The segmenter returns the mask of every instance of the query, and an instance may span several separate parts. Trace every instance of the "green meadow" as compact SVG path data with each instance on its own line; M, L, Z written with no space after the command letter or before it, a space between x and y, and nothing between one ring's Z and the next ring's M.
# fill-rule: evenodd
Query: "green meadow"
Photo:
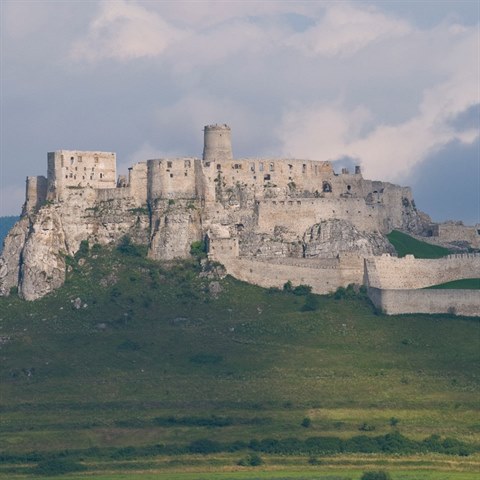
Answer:
M14 295L0 299L0 415L0 478L191 479L292 478L359 479L365 470L387 470L394 479L473 479L480 463L479 378L479 323L477 319L440 315L379 316L362 291L347 289L336 295L311 297L307 289L267 290L229 278L219 279L201 269L197 261L162 264L145 259L143 248L128 244L114 250L84 245L76 258L68 258L69 270L66 286L36 302L24 302Z

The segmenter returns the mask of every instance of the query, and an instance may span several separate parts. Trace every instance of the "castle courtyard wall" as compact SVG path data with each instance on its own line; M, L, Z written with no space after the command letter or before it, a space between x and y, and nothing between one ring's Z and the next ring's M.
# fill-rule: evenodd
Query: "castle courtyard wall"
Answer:
M387 255L366 259L365 264L367 280L369 286L382 289L419 289L464 278L480 278L480 254L454 254L443 258L435 259L416 259L411 254L403 258L398 258Z
M451 314L469 316L480 316L480 290L446 289L413 290L395 289L381 289L369 287L368 292L370 298L376 307L388 315L420 313L435 314L447 313Z

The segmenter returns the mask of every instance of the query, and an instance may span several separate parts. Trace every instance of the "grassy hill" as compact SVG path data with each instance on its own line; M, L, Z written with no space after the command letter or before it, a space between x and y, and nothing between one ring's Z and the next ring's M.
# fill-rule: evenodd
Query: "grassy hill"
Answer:
M202 272L197 263L160 264L144 259L142 249L128 244L119 250L82 249L76 259L70 259L67 285L44 299L28 303L16 298L0 299L0 375L1 381L0 478L19 478L51 473L64 463L88 469L77 478L119 478L121 472L129 471L128 478L150 478L145 473L155 472L155 478L216 478L212 472L224 472L220 478L300 478L359 479L363 470L386 468L403 479L427 479L430 471L441 471L444 479L472 478L479 465L480 425L478 420L479 378L479 322L473 319L419 315L389 317L376 315L365 296L350 289L333 296L313 296L263 289L229 278L220 280L211 272ZM250 465L257 455L264 465Z
M394 230L386 236L395 248L399 257L403 257L408 254L412 254L417 258L424 258L429 259L440 258L450 254L451 252L446 248L430 244L416 239L402 232Z

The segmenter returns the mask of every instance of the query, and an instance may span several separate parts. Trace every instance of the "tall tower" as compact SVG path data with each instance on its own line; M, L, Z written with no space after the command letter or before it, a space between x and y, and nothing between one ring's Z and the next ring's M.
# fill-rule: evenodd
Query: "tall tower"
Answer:
M204 143L203 160L206 162L211 162L231 160L233 159L231 140L231 130L229 126L225 124L221 125L216 124L212 125L208 125L204 127Z

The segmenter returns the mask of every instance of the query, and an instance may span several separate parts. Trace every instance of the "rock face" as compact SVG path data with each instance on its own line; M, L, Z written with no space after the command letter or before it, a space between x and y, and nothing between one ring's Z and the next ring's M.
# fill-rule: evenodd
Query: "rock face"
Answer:
M336 255L348 253L355 253L359 255L366 256L380 255L386 253L394 254L395 251L393 247L384 236L377 232L370 233L360 232L354 225L344 220L329 220L314 225L306 231L303 237L304 258L327 258Z
M34 300L45 295L58 288L65 282L65 269L66 243L61 218L55 208L49 206L40 211L37 216L23 248L19 287L22 297L28 300Z

